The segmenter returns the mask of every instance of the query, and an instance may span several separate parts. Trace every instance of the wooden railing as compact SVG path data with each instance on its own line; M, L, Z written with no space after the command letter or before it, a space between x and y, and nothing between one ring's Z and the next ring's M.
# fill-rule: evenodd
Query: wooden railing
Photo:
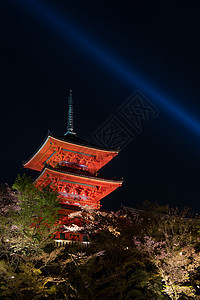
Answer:
M77 245L77 244L82 246L84 247L88 247L90 246L90 242L84 241L79 241L65 240L61 240L55 239L54 241L54 245L57 247L71 247Z

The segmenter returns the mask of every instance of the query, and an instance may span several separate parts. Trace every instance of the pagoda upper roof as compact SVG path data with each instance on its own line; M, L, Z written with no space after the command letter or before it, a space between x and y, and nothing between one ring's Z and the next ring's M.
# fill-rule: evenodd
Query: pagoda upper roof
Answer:
M119 149L112 149L99 146L82 139L75 134L68 134L64 136L60 137L56 136L52 134L51 135L51 136L57 139L67 142L75 144L81 146L83 146L94 149L99 150L107 151L112 152L119 152Z
M80 138L75 134L67 134L66 136L60 137L54 136L56 135L49 134L46 139L41 146L37 151L28 161L23 164L25 168L35 169L33 170L41 171L46 163L50 164L49 163L62 152L65 157L69 154L70 155L78 156L79 159L86 159L86 162L89 158L89 163L87 163L86 169L94 173L106 164L115 156L119 153L119 151L103 148L99 146L94 145Z

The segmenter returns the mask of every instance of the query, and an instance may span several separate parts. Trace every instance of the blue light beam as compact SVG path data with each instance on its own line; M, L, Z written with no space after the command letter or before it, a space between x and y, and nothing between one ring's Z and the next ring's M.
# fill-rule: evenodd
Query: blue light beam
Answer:
M114 53L111 54L96 43L92 42L92 39L86 38L84 34L74 26L70 20L60 14L62 13L57 11L51 7L33 0L18 0L18 3L21 3L31 15L34 13L36 18L40 17L40 21L46 24L52 28L52 30L59 34L62 39L65 38L70 44L74 43L78 47L79 51L83 53L89 57L94 59L96 63L102 65L116 76L118 77L131 87L136 86L145 93L148 97L152 99L155 104L161 107L184 125L193 130L196 134L200 135L200 124L198 120L188 113L186 109L175 103L175 101L165 96L161 91L146 80L137 72L125 64L114 57Z

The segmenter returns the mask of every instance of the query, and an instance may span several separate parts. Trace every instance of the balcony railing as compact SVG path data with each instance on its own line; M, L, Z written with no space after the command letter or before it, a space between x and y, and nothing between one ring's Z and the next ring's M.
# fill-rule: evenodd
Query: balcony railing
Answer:
M76 245L80 245L84 247L88 247L90 246L90 242L86 241L79 241L67 240L55 239L54 241L54 245L57 247L71 247Z

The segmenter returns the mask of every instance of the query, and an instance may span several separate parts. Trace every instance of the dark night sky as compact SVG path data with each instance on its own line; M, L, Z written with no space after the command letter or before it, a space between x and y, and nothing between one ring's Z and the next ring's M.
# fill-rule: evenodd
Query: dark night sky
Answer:
M146 81L177 105L182 106L190 117L200 120L200 89L199 85L200 71L200 9L197 2L181 1L176 4L172 1L109 1L43 1L3 0L0 11L1 33L1 73L1 158L0 181L12 184L18 173L23 173L22 161L26 161L37 149L43 141L49 129L59 136L66 132L66 105L69 88L73 89L75 116L75 130L79 137L94 142L92 135L111 115L115 115L118 108L137 88L159 111L157 118L142 123L142 132L131 142L102 170L101 174L108 177L124 177L125 182L122 187L102 201L103 208L118 209L121 203L128 206L133 206L146 200L155 201L161 204L167 203L181 207L185 205L191 206L195 211L200 211L200 186L199 182L200 158L199 134L185 122L172 114L145 94L146 88L137 87L137 83L130 85L120 74L116 74L109 66L100 62L73 40L74 28L89 39L93 43L99 45L108 51L116 60L125 62L134 73L140 73ZM46 9L50 9L58 18L52 20L52 16L43 15L44 12L31 7L33 2L42 4ZM71 24L70 34L61 30L63 23L58 23L60 18Z

